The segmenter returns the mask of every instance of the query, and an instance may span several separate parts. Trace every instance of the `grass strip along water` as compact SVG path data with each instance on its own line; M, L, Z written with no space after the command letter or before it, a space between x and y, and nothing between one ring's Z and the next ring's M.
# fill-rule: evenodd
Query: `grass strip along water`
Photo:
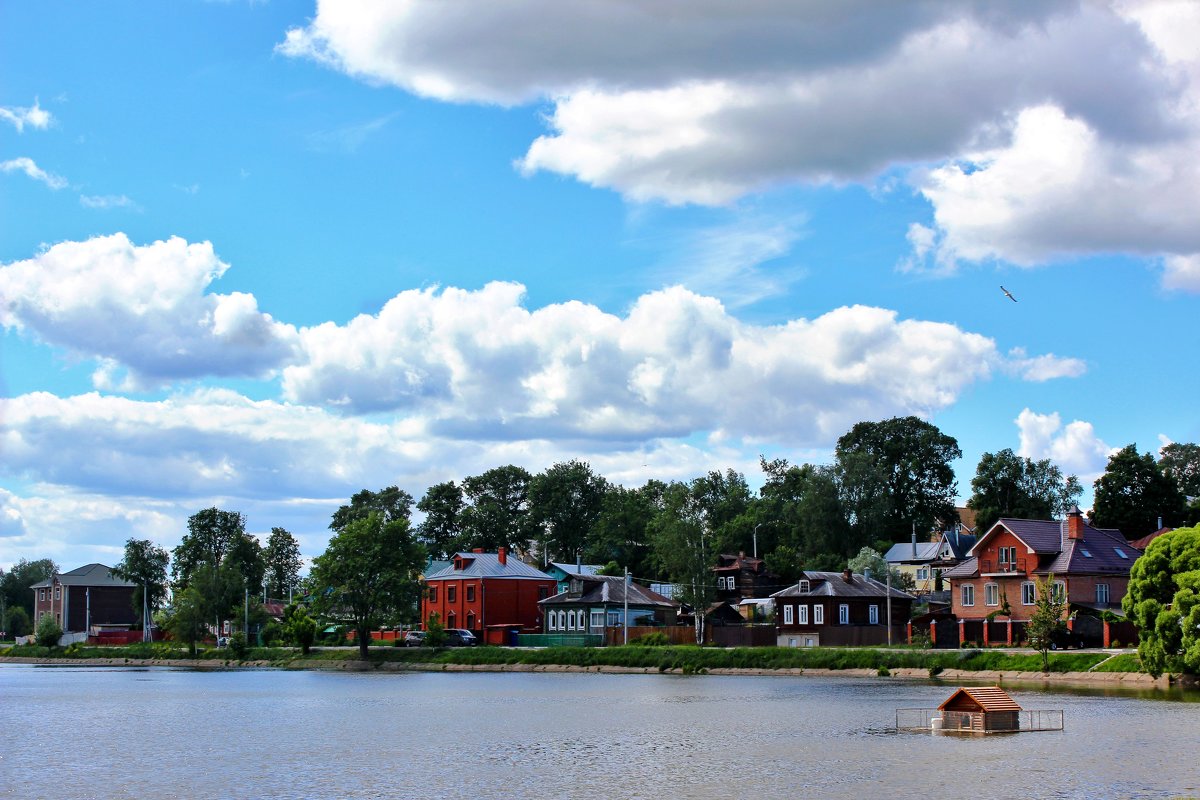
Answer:
M368 661L377 664L500 666L509 665L634 668L699 674L718 669L792 670L797 669L843 670L872 670L883 676L896 669L926 670L932 677L946 670L1008 672L1041 672L1041 656L972 649L948 651L895 648L720 648L689 646L647 646L629 645L603 648L565 647L530 649L487 647L434 649L420 648L371 647ZM360 660L357 649L313 649L307 656L292 648L247 648L238 659L228 648L199 650L195 655L170 643L161 642L113 647L70 646L66 648L49 648L27 645L0 650L0 656L20 659L166 661L196 660L264 664L294 668ZM1098 672L1143 672L1135 654L1128 654L1112 658L1106 653L1056 653L1049 656L1051 673L1084 672L1100 666Z

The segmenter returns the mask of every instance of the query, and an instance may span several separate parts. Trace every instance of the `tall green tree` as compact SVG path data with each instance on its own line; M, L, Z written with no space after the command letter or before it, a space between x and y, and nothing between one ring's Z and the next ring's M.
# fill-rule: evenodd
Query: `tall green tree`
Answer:
M385 523L400 519L410 520L413 498L409 493L395 486L390 486L376 492L364 489L352 496L349 504L341 506L334 514L329 527L335 531L341 531L353 520L364 519L371 513L378 513Z
M766 477L756 508L756 519L759 526L759 553L768 553L772 570L788 580L798 576L798 571L804 566L832 559L841 562L870 538L856 539L842 503L836 473L832 468L808 464L791 465L784 459L769 461L759 459ZM785 564L788 557L796 562L790 568Z
M48 580L59 571L58 565L49 558L30 561L22 558L6 573L0 579L0 595L4 598L0 602L8 613L17 608L24 609L27 620L32 620L34 609L34 595L31 589L33 585Z
M985 533L1001 517L1048 520L1056 518L1077 502L1083 491L1075 475L1063 477L1060 469L1048 459L1036 461L1018 456L1010 448L994 453L983 453L971 483L973 493L966 505L975 511L978 530Z
M678 587L677 599L694 609L696 643L702 645L705 635L705 616L715 597L715 580L712 570L714 555L708 542L707 525L703 511L692 486L673 481L663 492L662 507L652 520L648 528L654 554L660 566Z
M208 618L204 600L197 588L189 586L175 593L166 626L175 640L186 643L192 656L196 654L196 644L204 635L205 625Z
M507 465L489 470L480 475L466 478L463 482L464 493L469 503L463 514L463 549L480 548L493 552L502 546L515 551L524 551L536 532L529 513L528 487L532 476L527 470L515 465Z
M213 508L202 510L188 518L188 531L173 552L171 569L176 592L192 587L196 588L200 596L201 609L219 630L221 621L231 619L242 603L246 589L254 592L242 570L250 566L250 579L257 577L260 592L262 572L254 563L254 551L247 541L244 514Z
M1175 482L1182 494L1190 498L1200 498L1200 445L1193 443L1171 443L1162 448L1160 452L1159 465L1162 471Z
M582 558L589 536L601 515L605 496L609 488L607 481L593 472L588 463L575 460L557 463L532 478L528 487L530 521L540 531L544 552L559 560L572 561Z
M843 469L853 466L857 472L863 472L864 462L854 456L866 456L886 486L886 510L878 534L892 541L906 540L912 530L929 531L937 520L952 519L955 512L954 500L957 490L952 462L962 456L956 439L943 433L935 426L916 417L909 416L876 422L860 422L838 440L834 455Z
M689 485L694 501L704 519L707 532L714 550L727 553L751 552L755 521L751 509L753 502L752 493L743 474L732 469L727 469L723 472L714 470L693 480Z
M1154 539L1132 566L1127 592L1122 601L1123 609L1139 630L1138 654L1143 666L1156 677L1165 672L1176 670L1200 675L1200 526L1177 529Z
M425 550L416 540L407 518L387 520L379 513L372 513L365 518L353 520L332 536L326 551L314 559L312 577L318 610L328 613L346 614L352 621L357 636L360 658L367 659L371 630L384 622L415 617L420 588L418 576L425 563Z
M167 569L170 557L167 551L150 540L131 538L126 542L122 560L112 570L118 577L135 584L131 602L140 624L144 626L147 621L142 617L144 606L148 606L151 614L164 605L168 590ZM143 594L146 600L144 605Z
M417 509L426 516L418 529L418 536L432 559L448 559L461 549L460 544L463 534L463 512L466 506L462 487L452 481L431 485L417 505Z
M1160 518L1165 526L1178 526L1184 521L1186 514L1185 498L1174 480L1166 475L1150 453L1138 454L1136 444L1130 444L1110 456L1106 469L1094 484L1093 523L1100 527L1116 527L1129 539L1136 539L1158 530Z
M593 528L584 555L586 563L606 564L612 561L630 570L633 575L646 576L654 571L648 533L649 524L660 509L666 484L653 479L641 487L632 489L613 484L605 494L600 515Z
M267 593L272 597L280 599L290 597L291 593L299 587L299 575L303 562L298 541L290 532L281 527L273 527L263 552Z

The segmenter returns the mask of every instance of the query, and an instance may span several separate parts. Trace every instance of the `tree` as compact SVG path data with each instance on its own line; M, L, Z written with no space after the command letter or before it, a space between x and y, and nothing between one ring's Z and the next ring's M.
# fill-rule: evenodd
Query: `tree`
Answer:
M890 574L890 586L905 592L916 588L912 576L901 572L897 568L890 567L883 555L869 547L863 547L858 554L847 562L847 566L852 572L864 575L870 574L873 579L888 584Z
M193 514L187 522L188 531L173 552L172 573L176 590L196 587L201 597L201 607L219 631L221 620L230 618L242 603L245 590L261 591L262 570L261 555L256 541L245 533L245 518L242 514L213 507Z
M460 543L463 533L463 511L466 505L462 488L452 481L431 485L417 505L417 509L426 515L418 530L418 535L432 559L450 559L460 548Z
M1172 443L1161 448L1159 465L1163 472L1174 481L1182 494L1189 498L1200 498L1200 445L1193 443Z
M113 568L113 573L122 579L135 584L131 602L134 612L144 628L146 621L142 617L144 608L148 608L152 613L163 605L166 599L168 586L167 569L170 557L167 551L148 540L131 538L126 541L123 559Z
M1175 481L1168 477L1149 453L1139 455L1135 444L1130 444L1110 456L1105 472L1094 483L1093 523L1099 527L1116 527L1129 539L1136 539L1156 531L1161 525L1176 526L1183 523L1186 513L1185 499Z
M1139 630L1138 654L1143 666L1156 678L1164 672L1177 670L1200 675L1200 526L1177 529L1154 539L1132 566L1127 592L1122 602L1123 609Z
M50 648L57 647L63 634L62 628L50 613L47 613L42 615L38 622L35 635L37 644L42 647L46 647Z
M203 635L207 615L204 600L197 588L190 586L175 593L166 627L175 640L187 643L190 654L194 656L197 650L196 643Z
M31 621L30 616L23 606L17 606L8 609L7 612L8 617L6 631L9 638L13 638L28 635L31 629Z
M961 457L961 451L955 439L943 433L935 426L916 417L911 416L876 422L860 422L838 440L834 456L847 479L865 481L864 493L868 499L877 499L884 504L884 511L877 534L894 541L906 540L914 528L923 531L931 530L936 520L951 519L955 512L954 500L957 490L951 462ZM879 499L879 482L886 488L886 494Z
M1063 477L1061 470L1048 459L1037 461L1017 456L1012 450L1006 448L994 454L984 453L977 466L975 477L971 481L973 493L966 505L975 511L978 530L985 532L1001 517L1049 520L1063 513L1078 501L1083 489L1075 475Z
M1035 609L1027 623L1026 634L1029 644L1042 655L1043 672L1049 672L1049 659L1048 652L1052 648L1055 637L1065 630L1064 614L1067 604L1065 593L1058 590L1052 573L1046 577L1036 579L1036 589L1037 597Z
M690 489L698 509L703 517L714 555L718 552L733 553L751 550L755 520L749 513L752 503L752 495L744 475L732 469L728 469L723 472L713 470L691 482Z
M607 481L594 473L587 462L572 461L557 463L531 479L528 488L530 521L541 531L543 551L564 560L581 559L589 536L602 513L604 498L608 490Z
M528 488L531 476L527 470L515 465L507 465L489 470L482 474L464 479L463 487L469 506L463 511L463 549L480 548L493 552L502 546L514 551L526 549L535 531L529 516Z
M646 575L652 571L652 555L647 532L648 526L660 508L662 495L666 485L660 481L652 480L640 488L632 489L617 485L610 486L604 497L600 515L593 527L584 556L588 563L607 563L611 561L629 569L633 575Z
M34 608L34 597L31 586L48 580L59 571L58 565L50 559L40 559L30 562L22 557L0 580L0 592L3 596L3 606L10 615L16 608L22 608L26 613L26 623L33 619Z
M290 532L280 527L273 527L263 553L266 587L269 595L279 599L290 597L292 592L299 586L299 573L303 563L298 542Z
M395 520L411 518L412 496L396 486L389 486L375 493L365 489L353 495L349 505L343 505L334 513L330 526L330 530L341 531L352 521L365 518L372 513L378 513L385 524Z
M767 557L776 565L771 568L789 581L802 566L832 554L841 562L853 552L860 543L853 534L842 505L835 471L828 467L820 467L807 464L794 466L782 458L770 461L760 458L760 463L767 477L754 511L759 527L759 551L771 554ZM796 562L790 571L780 571L780 563L791 557ZM780 548L786 548L783 552L774 552Z
M701 508L690 486L673 481L664 491L662 508L651 522L648 529L654 553L659 563L680 590L675 598L691 607L694 611L696 644L703 644L705 632L705 616L715 596L715 582L712 570L712 557L706 542L706 522Z
M302 653L307 656L315 639L317 628L316 622L308 613L307 609L299 605L291 604L284 608L283 621L283 633L287 641L293 645L301 647Z
M367 658L371 630L385 620L413 615L420 588L417 576L425 564L425 549L415 540L408 519L402 517L385 522L384 515L374 512L365 518L353 520L331 538L327 550L314 560L312 572L314 585L322 589L316 594L319 610L343 612L352 618L362 660Z

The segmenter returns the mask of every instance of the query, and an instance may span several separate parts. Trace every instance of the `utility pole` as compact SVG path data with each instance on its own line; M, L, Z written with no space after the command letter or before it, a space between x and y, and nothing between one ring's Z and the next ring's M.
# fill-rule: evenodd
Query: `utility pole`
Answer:
M628 567L624 568L624 581L625 579L624 591L623 630L623 644L628 644L628 603L629 583L630 581Z
M888 645L892 646L892 617L890 577L890 567L885 566L886 588L887 637Z
M143 627L143 643L150 641L152 639L150 627L148 596L148 579L144 579L143 592L143 613L142 617Z

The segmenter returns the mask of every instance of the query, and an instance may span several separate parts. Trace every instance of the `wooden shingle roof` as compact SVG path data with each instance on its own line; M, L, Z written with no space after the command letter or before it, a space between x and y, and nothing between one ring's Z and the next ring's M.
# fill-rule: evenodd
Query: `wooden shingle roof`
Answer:
M994 687L968 687L960 688L938 708L944 710L954 705L959 705L955 701L965 696L978 705L980 711L988 712L1020 711L1021 707L1001 688L993 686Z

